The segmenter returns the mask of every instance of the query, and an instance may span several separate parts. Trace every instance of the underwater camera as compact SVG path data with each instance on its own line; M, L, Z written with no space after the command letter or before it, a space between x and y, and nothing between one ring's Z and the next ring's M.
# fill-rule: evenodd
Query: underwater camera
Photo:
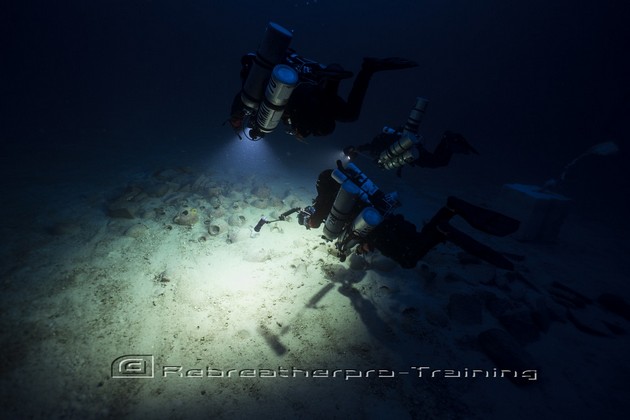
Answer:
M271 220L264 216L260 219L253 229L255 232L259 232L265 224L288 220L288 216L297 212L298 214L298 223L304 226L308 229L310 229L310 223L309 225L310 218L315 212L315 208L311 206L303 207L296 207L289 210L283 213L276 219Z

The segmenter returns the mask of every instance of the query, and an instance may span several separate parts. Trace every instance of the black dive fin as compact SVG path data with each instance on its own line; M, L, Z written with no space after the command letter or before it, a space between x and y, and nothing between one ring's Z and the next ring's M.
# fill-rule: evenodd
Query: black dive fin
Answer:
M476 206L456 197L450 196L447 200L447 207L454 211L458 215L462 217L465 221L473 227L483 232L497 236L505 236L513 233L517 231L520 225L519 221L495 211Z
M512 271L514 270L514 266L512 262L508 260L505 256L453 227L446 223L444 223L438 226L438 230L445 235L445 239L451 242L470 254L475 256L499 268Z

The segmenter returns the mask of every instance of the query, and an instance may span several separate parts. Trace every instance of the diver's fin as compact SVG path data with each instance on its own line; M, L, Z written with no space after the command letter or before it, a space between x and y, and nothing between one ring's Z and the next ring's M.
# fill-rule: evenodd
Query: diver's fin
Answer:
M328 68L319 69L315 70L317 76L327 79L336 81L345 79L350 78L354 76L354 72L341 69L334 68L329 66Z
M371 57L364 57L363 62L362 69L374 72L388 70L394 70L410 68L417 67L418 63L404 58L398 57L379 58Z
M495 211L476 206L456 197L450 196L447 200L447 207L460 216L469 224L473 227L483 232L497 236L505 236L513 233L517 231L520 225L519 221Z
M489 247L479 242L473 238L453 227L447 223L443 223L436 228L444 235L446 240L451 242L470 254L475 256L499 268L512 271L514 270L514 266L512 262L508 260L505 256Z

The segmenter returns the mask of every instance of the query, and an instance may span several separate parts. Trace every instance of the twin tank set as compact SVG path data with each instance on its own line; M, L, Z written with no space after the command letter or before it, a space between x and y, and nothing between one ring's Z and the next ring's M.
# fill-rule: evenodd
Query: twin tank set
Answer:
M267 27L264 38L255 54L251 68L241 92L241 100L246 108L246 114L250 116L250 139L255 140L271 132L278 126L292 92L297 85L299 76L295 69L285 64L281 64L285 57L293 35L291 32L277 24L270 22Z

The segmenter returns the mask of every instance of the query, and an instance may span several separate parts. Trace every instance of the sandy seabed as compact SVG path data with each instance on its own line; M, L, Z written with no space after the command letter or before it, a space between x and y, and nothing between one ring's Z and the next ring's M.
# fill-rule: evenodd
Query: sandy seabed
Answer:
M570 216L557 244L528 244L509 239L483 238L493 246L523 256L514 274L495 269L448 244L440 245L415 268L407 271L377 253L340 262L333 245L322 240L320 231L306 230L295 220L266 224L258 234L251 229L263 215L273 218L288 208L310 204L315 182L289 185L275 177L227 175L174 166L132 175L125 183L64 195L62 186L48 186L56 195L47 205L27 206L3 225L2 301L0 385L4 418L243 418L262 415L271 418L532 418L611 418L625 409L629 320L598 305L597 297L605 293L623 296L627 275L622 271L623 249L615 233ZM422 197L407 187L404 215L417 210L428 218L451 192L425 186ZM512 340L490 349L482 334L499 330ZM518 368L502 373L497 361L502 350Z

